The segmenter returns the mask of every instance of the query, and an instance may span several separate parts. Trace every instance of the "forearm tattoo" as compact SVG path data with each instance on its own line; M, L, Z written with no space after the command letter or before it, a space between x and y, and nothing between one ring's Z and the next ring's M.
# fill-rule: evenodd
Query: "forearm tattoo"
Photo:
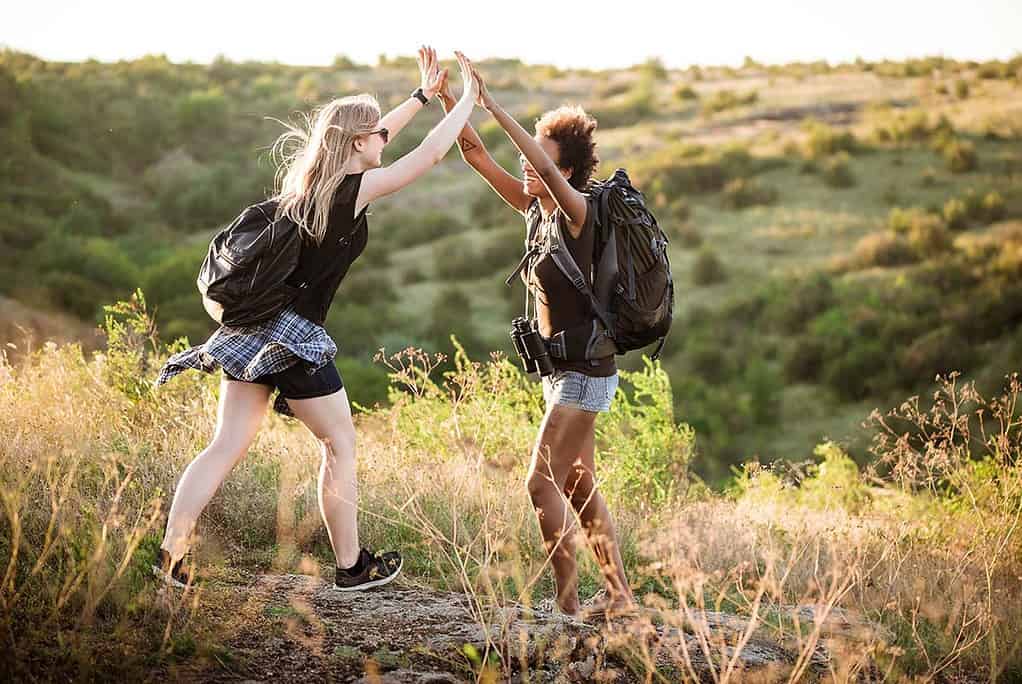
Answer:
M469 152L477 148L477 145L473 144L467 137L463 137L459 139L459 144L462 152Z

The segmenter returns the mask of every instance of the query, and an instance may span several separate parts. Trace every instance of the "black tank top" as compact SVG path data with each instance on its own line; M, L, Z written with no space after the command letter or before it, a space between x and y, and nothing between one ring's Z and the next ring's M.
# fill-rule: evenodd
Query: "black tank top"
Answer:
M337 190L330 212L326 234L322 242L317 245L314 240L304 237L299 262L289 281L302 289L294 304L295 311L300 315L320 325L324 323L330 306L340 284L353 262L365 249L368 237L366 206L356 218L354 211L363 173L347 175Z
M571 328L590 322L594 316L591 303L560 270L549 255L545 255L536 261L533 272L532 288L536 295L536 311L540 333L547 338L559 331ZM545 220L542 216L539 201L535 199L525 214L529 233L544 236L546 231L553 230L555 221L560 225L565 245L583 274L590 274L592 269L593 251L596 232L595 219L599 209L594 198L587 196L587 209L585 222L578 238L571 236L566 217L560 209L556 209ZM588 361L584 360L574 361L552 358L553 364L558 370L573 370L592 377L605 377L613 375L617 372L615 357L611 355L598 360Z

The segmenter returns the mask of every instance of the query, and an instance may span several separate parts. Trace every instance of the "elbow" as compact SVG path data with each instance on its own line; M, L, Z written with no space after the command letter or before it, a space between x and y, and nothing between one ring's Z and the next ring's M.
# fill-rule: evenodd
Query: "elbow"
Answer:
M538 166L533 165L537 174L544 184L548 184L556 175L560 174L560 171L553 162L549 160Z

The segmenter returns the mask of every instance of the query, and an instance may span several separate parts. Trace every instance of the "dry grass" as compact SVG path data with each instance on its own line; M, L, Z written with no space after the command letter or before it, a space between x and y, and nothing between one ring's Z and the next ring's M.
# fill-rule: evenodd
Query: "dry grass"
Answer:
M1017 379L992 402L951 384L943 386L932 411L912 401L890 416L876 416L877 470L868 482L836 444L819 447L819 462L799 472L746 468L728 495L711 494L687 476L693 435L671 417L667 376L654 366L625 378L638 396L618 398L619 410L601 419L598 462L618 522L628 573L645 608L639 617L609 626L592 645L602 660L643 681L707 678L722 682L749 678L741 663L770 643L785 656L758 674L772 681L873 678L937 680L962 673L989 680L1018 673L1022 657L1022 547L1018 527L1022 506ZM108 353L86 359L78 347L48 345L15 367L0 362L0 469L0 629L16 676L110 678L202 652L201 594L163 595L147 576L175 479L212 432L216 387L211 378L184 375L155 394L140 379L150 378L163 355L145 319L128 320L113 328ZM541 412L537 392L506 360L475 365L461 356L451 377L436 379L433 359L409 352L394 358L395 403L359 419L361 533L375 546L401 548L412 580L469 594L480 623L500 622L502 604L531 604L551 595L550 577L524 484L525 456ZM318 449L305 429L274 416L203 516L200 559L252 574L267 567L315 574L330 556L314 500ZM480 679L507 677L523 665L522 645L494 638L472 667ZM583 551L579 570L584 597L600 587L600 570Z

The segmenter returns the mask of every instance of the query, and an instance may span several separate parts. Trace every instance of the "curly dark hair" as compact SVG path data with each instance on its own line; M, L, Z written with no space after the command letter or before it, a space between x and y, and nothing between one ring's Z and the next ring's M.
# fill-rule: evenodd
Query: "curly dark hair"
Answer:
M598 122L580 106L570 106L566 105L547 112L536 122L535 129L537 134L547 137L557 143L560 155L558 165L563 168L571 169L570 184L579 191L585 190L599 161L596 151L596 143L593 136Z

